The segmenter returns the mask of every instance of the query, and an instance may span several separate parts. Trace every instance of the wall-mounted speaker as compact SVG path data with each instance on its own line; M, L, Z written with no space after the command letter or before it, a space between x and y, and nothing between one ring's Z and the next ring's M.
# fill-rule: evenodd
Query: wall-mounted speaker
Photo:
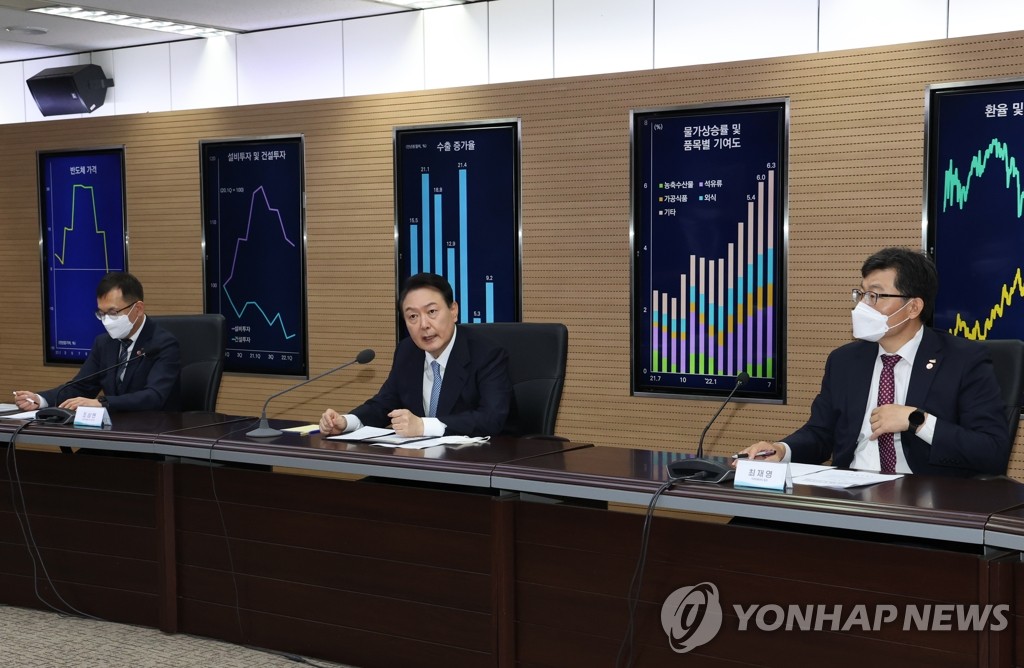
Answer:
M89 64L45 69L28 79L26 83L41 113L45 116L68 114L90 113L104 104L106 93L106 89L115 85L113 79L106 78L101 67L94 64Z

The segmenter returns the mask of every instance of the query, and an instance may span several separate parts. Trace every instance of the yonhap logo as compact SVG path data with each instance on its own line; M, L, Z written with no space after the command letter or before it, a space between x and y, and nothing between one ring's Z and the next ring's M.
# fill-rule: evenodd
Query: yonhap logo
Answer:
M716 586L708 581L696 585L680 588L671 593L662 605L661 620L663 628L669 639L670 646L676 653L686 653L711 641L721 628L723 616Z

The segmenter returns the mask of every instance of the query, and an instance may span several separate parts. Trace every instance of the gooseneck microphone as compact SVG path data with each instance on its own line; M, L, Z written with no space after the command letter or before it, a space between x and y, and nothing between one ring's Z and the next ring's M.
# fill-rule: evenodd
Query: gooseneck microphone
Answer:
M96 377L122 366L126 367L130 364L149 355L157 355L161 349L158 345L147 349L138 348L134 355L124 362L120 362L79 378L75 378L60 385L55 392L55 396L59 396L60 392L66 388ZM36 410L35 421L51 424L70 424L74 421L75 411L54 406Z
M695 456L686 455L684 459L670 463L668 467L669 476L673 479L701 482L720 483L731 479L735 476L731 457L704 457L703 446L706 435L712 425L741 386L749 381L749 375L745 370L736 375L736 382L733 388L706 425L700 437Z
M308 379L268 397L263 407L258 427L246 433L248 437L264 438L277 436L283 434L281 430L270 427L267 417L267 408L271 400L300 387L357 363L366 364L372 361L375 357L375 351L371 349L364 349L357 354L356 358L309 379Z

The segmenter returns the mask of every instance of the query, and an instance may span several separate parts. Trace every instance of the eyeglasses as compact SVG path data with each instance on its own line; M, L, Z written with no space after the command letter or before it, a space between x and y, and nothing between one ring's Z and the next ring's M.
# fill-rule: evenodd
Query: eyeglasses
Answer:
M116 316L122 312L131 308L138 303L138 300L120 309L111 309L107 311L103 311L99 310L95 311L95 315L97 319L102 320L104 316L108 316L112 317Z
M912 297L907 295L878 293L871 291L864 291L854 287L851 292L851 298L854 303L858 303L863 300L866 304L873 307L880 298L894 298L911 299Z

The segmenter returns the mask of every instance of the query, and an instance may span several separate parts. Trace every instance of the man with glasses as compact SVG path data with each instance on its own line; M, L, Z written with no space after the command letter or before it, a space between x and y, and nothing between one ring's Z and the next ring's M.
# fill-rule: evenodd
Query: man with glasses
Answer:
M125 272L111 272L103 277L97 287L97 316L107 332L97 336L86 360L73 380L56 388L38 393L20 390L13 393L19 409L26 410L56 406L73 411L80 406L95 407L104 406L113 411L178 410L180 403L180 347L174 336L146 317L142 285L135 276Z
M886 248L871 256L863 265L861 286L853 289L852 327L856 340L833 351L827 360L820 392L812 404L810 420L797 431L778 442L762 441L743 451L752 458L763 452L774 453L758 459L819 463L830 459L838 467L886 472L915 473L965 477L975 474L1004 474L1012 445L1000 392L989 355L982 345L924 326L934 307L938 281L934 263L922 253L902 248Z

